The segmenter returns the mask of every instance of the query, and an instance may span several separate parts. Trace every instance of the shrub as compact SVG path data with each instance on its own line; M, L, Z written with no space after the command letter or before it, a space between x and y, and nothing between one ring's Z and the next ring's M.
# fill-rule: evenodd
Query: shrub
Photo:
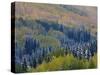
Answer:
M38 68L34 69L34 68L30 71L37 71L35 72L40 71L38 72L43 71L53 71L64 70L68 70L81 69L95 68L97 65L96 66L97 62L96 59L96 55L91 58L90 60L84 59L79 59L75 57L71 54L67 54L66 56L61 56L57 57L53 56L55 57L52 59L53 60L47 63L44 62L40 65L36 67Z
M97 54L95 54L89 61L89 68L96 68L97 66Z

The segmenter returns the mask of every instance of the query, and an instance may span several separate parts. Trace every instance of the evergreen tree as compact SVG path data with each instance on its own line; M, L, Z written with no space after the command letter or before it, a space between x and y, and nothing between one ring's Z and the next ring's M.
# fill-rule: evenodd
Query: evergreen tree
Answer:
M22 67L24 72L27 72L27 62L25 58L23 60Z

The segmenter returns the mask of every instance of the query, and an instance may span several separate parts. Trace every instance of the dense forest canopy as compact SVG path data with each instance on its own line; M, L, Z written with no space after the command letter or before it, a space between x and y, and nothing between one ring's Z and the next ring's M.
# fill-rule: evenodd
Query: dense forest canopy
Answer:
M63 70L81 69L90 68L96 68L97 64L96 65L97 46L97 26L95 20L96 22L96 12L90 12L97 9L94 7L77 6L63 5L56 5L44 4L40 4L20 3L16 3L16 12L15 17L16 15L15 26L15 62L16 72L31 72L44 71ZM86 8L83 10L81 9ZM48 65L48 69L47 67Z

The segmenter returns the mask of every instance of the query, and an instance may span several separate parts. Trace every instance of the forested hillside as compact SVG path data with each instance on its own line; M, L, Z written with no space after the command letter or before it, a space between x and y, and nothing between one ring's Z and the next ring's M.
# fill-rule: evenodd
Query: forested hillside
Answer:
M67 70L81 69L96 68L97 66L97 26L96 17L97 19L96 12L96 7L82 6L61 5L55 4L51 4L25 3L16 3L15 5L16 9L15 18L15 68L16 72L35 72L48 71Z

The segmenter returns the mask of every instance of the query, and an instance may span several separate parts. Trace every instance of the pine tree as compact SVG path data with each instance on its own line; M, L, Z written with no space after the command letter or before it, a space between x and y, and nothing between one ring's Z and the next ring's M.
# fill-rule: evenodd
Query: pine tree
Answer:
M23 60L22 69L23 67L23 72L27 72L27 62L25 58Z

